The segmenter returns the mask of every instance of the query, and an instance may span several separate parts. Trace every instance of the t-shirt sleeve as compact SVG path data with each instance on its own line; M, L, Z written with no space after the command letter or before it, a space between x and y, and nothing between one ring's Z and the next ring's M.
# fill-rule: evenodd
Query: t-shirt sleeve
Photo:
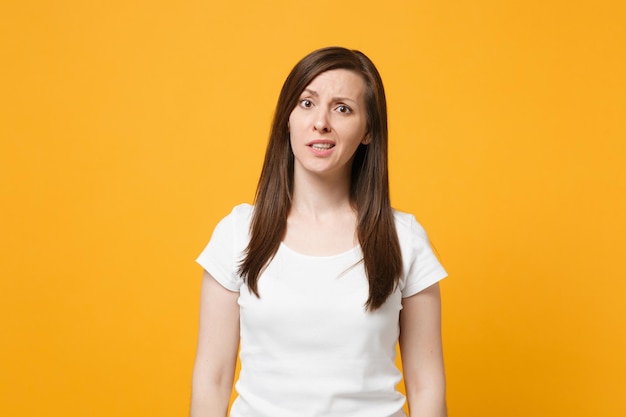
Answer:
M447 276L447 273L432 250L428 237L423 227L410 215L408 221L408 232L406 248L406 252L403 256L408 255L408 259L405 265L405 281L402 290L402 297L409 297L423 290L436 283Z
M239 263L242 258L246 243L242 241L241 237L242 233L241 214L241 208L238 206L228 215L221 220L214 229L211 239L196 261L200 265L218 282L228 290L238 292L243 282L242 278L238 274ZM247 234L247 229L242 231Z

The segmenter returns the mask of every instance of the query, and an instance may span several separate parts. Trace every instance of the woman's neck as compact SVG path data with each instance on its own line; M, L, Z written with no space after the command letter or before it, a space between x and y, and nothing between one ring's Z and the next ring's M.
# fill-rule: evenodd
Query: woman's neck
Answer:
M320 177L306 173L306 175L294 175L294 189L291 208L287 221L287 227L283 242L290 248L299 253L316 256L324 256L340 254L358 245L358 240L356 231L357 223L356 211L351 203L349 178L334 177L335 179Z
M322 217L329 214L331 215L339 211L343 211L347 209L352 210L352 206L350 196L350 178L345 176L328 178L305 173L301 175L294 175L294 187L291 208L302 214L315 217Z

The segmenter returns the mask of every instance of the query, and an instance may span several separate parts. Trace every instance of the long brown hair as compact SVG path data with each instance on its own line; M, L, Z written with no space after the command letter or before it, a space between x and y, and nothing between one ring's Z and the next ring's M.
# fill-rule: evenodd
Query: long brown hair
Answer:
M359 51L338 47L329 47L314 51L297 63L288 76L281 90L271 128L269 140L255 198L255 206L250 228L250 240L238 272L245 279L249 290L259 297L257 282L260 274L276 253L285 235L293 190L293 180L294 156L290 146L288 120L303 90L321 73L335 69L348 69L362 76L366 85L367 128L370 140L367 145L361 144L355 153L351 174L350 196L358 215L357 236L362 250L364 267L369 283L369 296L365 305L370 312L380 307L394 290L402 272L402 259L389 196L388 173L388 134L386 100L381 77L371 60Z

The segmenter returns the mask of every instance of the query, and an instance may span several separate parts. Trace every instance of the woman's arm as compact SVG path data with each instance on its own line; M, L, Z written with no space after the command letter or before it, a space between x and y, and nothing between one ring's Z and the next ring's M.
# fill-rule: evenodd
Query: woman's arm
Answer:
M441 336L441 306L439 285L435 284L414 295L403 299L403 308L400 315L400 344L403 372L410 414L415 417L447 417L445 394L445 378L443 360Z
M239 340L239 312L238 299L239 293L230 291L221 286L210 274L205 271L202 284L200 310L200 320L198 344L192 379L191 417L226 417L233 383Z

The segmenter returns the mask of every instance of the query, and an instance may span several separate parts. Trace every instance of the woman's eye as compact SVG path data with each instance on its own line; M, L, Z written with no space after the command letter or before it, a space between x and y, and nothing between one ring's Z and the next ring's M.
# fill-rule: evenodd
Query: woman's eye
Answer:
M312 104L311 100L307 99L304 99L300 100L300 105L304 108L308 108L312 107L313 102Z
M337 111L341 113L350 113L352 111L351 108L345 105L341 105L337 107Z

